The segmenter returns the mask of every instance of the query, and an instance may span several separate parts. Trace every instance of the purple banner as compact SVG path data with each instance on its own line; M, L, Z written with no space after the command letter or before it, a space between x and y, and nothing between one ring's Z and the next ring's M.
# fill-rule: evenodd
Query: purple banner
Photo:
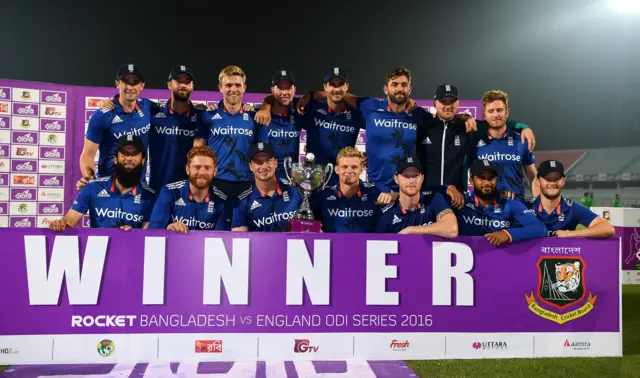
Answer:
M12 136L12 143L19 144L29 144L33 145L33 144L37 145L38 143L38 132L32 132L26 131L28 132L20 131L13 131Z
M10 118L7 116L0 116L0 129L5 128L7 129L11 127L11 125Z
M38 165L37 161L31 160L24 160L12 159L11 164L11 171L19 173L36 173L37 171Z
M640 271L640 227L616 227L616 236L621 237L622 249L624 252L622 258L622 270L631 270Z
M57 132L62 132L66 131L66 121L57 119L56 120L52 119L41 119L40 122L40 130L42 131Z

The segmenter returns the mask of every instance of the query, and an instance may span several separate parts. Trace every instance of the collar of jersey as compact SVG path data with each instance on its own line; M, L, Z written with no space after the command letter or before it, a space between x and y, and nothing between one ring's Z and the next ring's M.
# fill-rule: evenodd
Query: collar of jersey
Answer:
M218 104L218 109L219 109L223 112L229 115L229 116L233 116L237 114L243 114L244 112L244 111L241 105L240 109L238 113L231 114L227 109L224 103L224 100L221 100Z
M512 130L507 127L504 133L498 138L493 138L490 134L489 128L487 131L486 138L489 140L499 140L503 139L508 136L513 136L513 130Z
M117 190L118 195L123 196L131 195L132 196L136 196L138 192L143 192L140 190L138 190L139 184L133 187L133 189L125 194L120 193L116 187L115 184L115 179L112 175L107 183L109 184L110 188L110 193L116 193Z
M566 207L566 202L564 197L562 195L559 203L553 212L554 212L558 215L559 215L565 211L567 206ZM543 213L549 215L546 211L542 205L541 200L541 196L539 195L534 203L534 209L537 205L537 209L538 213Z
M276 190L274 193L271 197L262 192L254 185L253 187L254 189L254 193L257 198L273 198L277 195L281 195L280 196L284 193L283 192L278 182L277 184Z
M138 100L137 99L134 106L134 110L130 113L125 110L119 102L119 94L116 94L112 100L114 102L116 113L125 114L132 114L140 111L141 110L138 104Z
M474 204L476 207L477 208L485 208L480 202L479 201L474 192L472 195L474 200ZM487 210L490 207L495 207L499 205L497 201L498 200L494 200L492 204L487 207L486 208Z
M205 198L200 202L198 202L194 199L192 194L190 190L190 184L189 180L186 180L186 184L184 186L181 191L181 195L184 197L189 201L193 202L197 204L202 203L209 203L212 197L212 187L210 184L208 192Z
M165 114L182 116L183 115L187 117L189 117L190 116L193 109L193 104L190 99L189 102L189 110L185 113L178 113L174 112L171 106L171 99L169 99L166 104L166 107Z
M413 210L408 210L404 208L403 207L401 204L399 199L397 200L398 202L398 207L402 214L405 215L408 213L412 213L420 209L421 209L422 206L421 201L422 203L422 198L420 198L415 209Z
M345 106L343 111L342 112L334 113L330 107L327 99L323 99L322 102L324 106L325 107L326 107L328 114L340 115L344 115L349 111L351 110L350 106L345 102Z
M407 110L406 105L405 103L405 107L401 112L397 113L393 112L390 107L389 103L388 98L386 98L382 101L383 105L383 109L384 108L386 112L394 114L407 114L409 113Z
M349 198L345 197L344 196L340 189L340 184L338 184L337 187L337 194L338 198L343 198L343 197L348 200L352 198L356 198L352 196L352 197ZM360 198L362 195L362 182L360 179L359 183L357 195L357 198Z

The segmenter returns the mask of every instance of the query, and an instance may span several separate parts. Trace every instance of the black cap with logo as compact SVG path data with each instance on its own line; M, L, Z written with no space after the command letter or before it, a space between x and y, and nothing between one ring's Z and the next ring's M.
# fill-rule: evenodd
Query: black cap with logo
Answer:
M345 70L339 67L333 67L332 69L325 74L323 83L327 83L333 79L334 78L339 78L343 80L348 83L349 81L347 73Z
M434 100L438 100L447 97L452 97L458 99L459 99L458 92L457 88L455 86L447 84L445 85L443 84L438 87L436 91L434 96Z
M116 78L117 80L121 80L125 76L130 74L135 76L142 82L144 82L144 78L140 70L137 65L133 64L123 64L123 65L119 67L117 71Z
M139 137L135 135L131 134L121 136L117 141L116 150L117 153L123 146L131 146L135 147L137 151L142 153L144 158L146 155L146 149L144 145L143 140Z
M275 157L275 150L272 144L267 142L259 142L252 144L249 148L248 153L248 157L249 161L253 160L256 154L261 153L259 152L264 152L272 156L273 157Z
M177 65L170 71L168 79L169 81L176 77L177 76L184 73L191 77L191 80L194 81L195 79L193 71L187 66L183 65Z
M272 77L271 86L275 86L278 82L282 80L286 80L290 81L292 85L295 85L295 80L294 76L292 72L288 70L277 70Z
M414 157L410 156L402 159L398 162L396 166L396 170L397 174L401 174L407 169L411 167L415 167L420 173L423 173L422 167L418 159Z
M546 176L551 173L560 173L564 178L565 174L564 167L561 161L554 160L548 160L541 162L538 168L537 176L542 177Z
M488 160L476 160L470 167L470 172L471 176L477 176L487 171L492 171L497 177L498 173L498 172L495 166Z

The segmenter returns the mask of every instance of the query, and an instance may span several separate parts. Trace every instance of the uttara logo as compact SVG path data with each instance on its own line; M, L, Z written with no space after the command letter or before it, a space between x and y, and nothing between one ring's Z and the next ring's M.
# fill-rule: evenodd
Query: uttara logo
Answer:
M111 340L105 339L104 338L97 346L97 350L100 355L104 357L107 357L111 355L115 350L115 345Z
M533 292L529 295L525 294L526 301L530 310L537 315L548 320L561 324L581 317L589 313L594 307L597 297L590 292L585 302L586 294L585 277L586 265L582 257L541 257L538 262L538 289L536 293L540 303L537 302ZM581 305L580 307L567 312L568 307ZM560 313L555 312L552 308L559 309Z
M488 342L474 342L472 345L473 349L478 350L505 350L509 347L508 346L506 342L498 341L492 341Z

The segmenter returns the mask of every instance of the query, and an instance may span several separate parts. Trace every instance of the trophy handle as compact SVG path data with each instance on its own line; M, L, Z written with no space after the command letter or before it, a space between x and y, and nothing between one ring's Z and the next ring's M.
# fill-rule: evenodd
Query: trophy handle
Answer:
M328 184L333 173L334 172L333 165L332 163L327 163L327 165L325 167L325 175L326 179L322 187L322 190L324 190ZM328 172L328 177L327 175Z
M285 157L283 162L283 166L287 179L292 186L293 184L293 182L290 177L289 172L289 171L292 167L292 159L290 156L286 156L288 157Z

